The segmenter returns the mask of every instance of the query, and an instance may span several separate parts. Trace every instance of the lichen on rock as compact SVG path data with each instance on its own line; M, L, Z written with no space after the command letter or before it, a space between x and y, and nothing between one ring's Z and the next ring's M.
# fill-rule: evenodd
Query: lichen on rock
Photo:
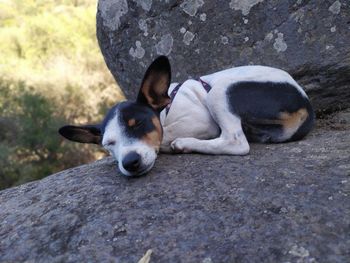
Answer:
M173 45L173 38L171 34L167 34L163 36L162 36L160 41L156 44L156 50L158 55L168 55L171 53Z
M183 41L186 45L190 45L191 41L193 40L195 36L192 32L188 31L186 31L183 37Z
M277 33L277 38L276 38L274 43L273 45L275 49L278 53L281 52L283 52L287 50L287 45L285 41L284 40L284 34L282 33Z
M101 17L103 18L103 23L108 29L113 31L118 29L120 25L120 18L128 12L128 5L127 0L120 0L116 1L110 0L100 0L98 3L98 9L101 13Z
M135 43L136 47L137 48L131 47L129 51L130 56L134 57L132 58L136 58L140 59L143 58L145 54L145 50L142 48L141 43L140 41L136 41Z
M230 5L229 3L231 9L237 10L241 10L241 11L244 16L248 15L252 7L259 3L265 1L263 0L231 0Z
M195 16L198 10L202 5L203 7L204 1L202 0L186 0L180 5L184 12L191 16Z
M340 1L336 0L338 1L336 1L330 6L328 10L334 14L339 14L341 10L341 5Z

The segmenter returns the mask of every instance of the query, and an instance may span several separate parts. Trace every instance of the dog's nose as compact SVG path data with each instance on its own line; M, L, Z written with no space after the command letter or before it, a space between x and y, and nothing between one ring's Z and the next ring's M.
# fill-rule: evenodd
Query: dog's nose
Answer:
M130 172L134 172L138 170L140 166L141 162L141 156L137 153L135 151L128 153L123 159L122 164L125 170L129 171Z

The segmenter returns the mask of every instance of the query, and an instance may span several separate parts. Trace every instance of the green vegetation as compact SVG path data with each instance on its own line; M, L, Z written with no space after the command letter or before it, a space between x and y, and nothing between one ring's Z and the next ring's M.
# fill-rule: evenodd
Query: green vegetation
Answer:
M76 123L97 122L101 120L105 109L122 98L121 94L105 65L99 50L95 35L95 24L96 0L5 0L0 2L0 48L1 52L0 63L0 189L8 187L32 180L42 178L54 172L94 160L104 154L95 146L90 146L66 142L58 135L57 130L61 125L68 123Z

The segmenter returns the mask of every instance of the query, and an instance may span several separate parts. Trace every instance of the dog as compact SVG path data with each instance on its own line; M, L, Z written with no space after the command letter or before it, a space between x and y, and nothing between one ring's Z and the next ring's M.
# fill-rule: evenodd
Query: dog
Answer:
M94 125L74 126L70 125L59 128L59 133L68 140L84 143L101 144L118 162L119 169L125 176L138 176L147 173L154 165L158 152L177 153L188 153L193 152L218 155L247 155L251 149L248 142L271 143L279 143L299 140L308 134L314 125L315 115L307 95L304 91L288 73L279 69L263 66L241 66L221 71L195 79L190 79L182 83L171 83L171 69L168 57L160 56L153 61L145 73L136 101L123 101L111 108L101 124Z

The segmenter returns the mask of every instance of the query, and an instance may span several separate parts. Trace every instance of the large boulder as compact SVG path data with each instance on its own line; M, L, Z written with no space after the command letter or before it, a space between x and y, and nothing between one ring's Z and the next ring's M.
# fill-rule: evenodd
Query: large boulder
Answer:
M334 120L326 122L327 127L319 127L303 141L284 144L265 145L253 144L251 154L247 156L161 155L152 171L147 176L135 179L127 179L117 173L115 162L110 158L52 175L44 179L0 192L0 262L137 262L148 249L152 249L151 262L349 262L350 248L350 159L350 111L335 116Z
M157 56L163 54L169 56L173 67L173 80L179 81L213 72L230 67L249 64L261 64L282 68L288 71L303 85L310 96L317 113L327 113L350 106L350 3L346 0L321 1L317 0L303 1L299 0L279 1L251 0L220 0L216 1L190 0L143 1L139 0L99 0L97 16L97 34L102 53L110 70L128 97L134 99L147 65Z

